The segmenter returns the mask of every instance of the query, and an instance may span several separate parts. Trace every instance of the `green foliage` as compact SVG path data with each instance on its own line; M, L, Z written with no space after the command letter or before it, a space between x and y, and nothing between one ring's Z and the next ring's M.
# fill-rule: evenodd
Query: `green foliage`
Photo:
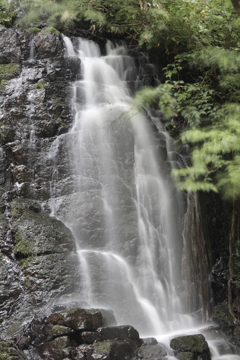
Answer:
M6 1L8 0L0 0L0 25L3 26L7 27L11 26L13 19L15 16L15 11L13 7Z
M0 80L9 80L15 77L19 74L20 70L20 65L17 63L11 63L9 64L0 64Z
M26 30L26 31L30 33L37 33L41 31L41 29L36 27L31 27Z
M35 86L35 89L44 89L46 85L46 80L42 79L38 81Z
M174 59L163 70L163 82L155 89L146 88L137 95L135 103L138 107L142 104L161 108L166 128L175 136L179 136L179 144L188 144L191 151L191 159L187 167L183 169L174 169L173 175L177 182L180 189L188 191L209 191L220 192L225 199L230 199L240 196L240 143L239 139L240 123L239 113L240 89L240 42L240 21L234 11L230 1L215 0L208 2L194 0L184 1L162 2L169 16L172 28L165 21L165 28L160 26L161 30L152 29L153 35L146 37L146 44L149 48L153 46L160 46L161 37L165 33L168 40L176 39L176 46L167 43L165 53L176 52Z
M240 195L240 143L239 139L240 135L240 106L237 104L228 104L219 109L219 112L213 117L211 126L201 129L193 129L182 133L181 138L183 143L191 144L193 148L191 157L192 163L190 167L182 169L174 170L173 174L176 180L180 181L179 186L180 190L194 191L199 190L208 191L212 190L216 192L220 191L225 199L231 199Z
M19 74L20 70L20 65L16 63L12 63L8 64L0 64L0 93L4 91L5 91L5 85L7 81L15 77Z
M191 166L185 169L175 170L174 175L179 182L179 188L191 191L203 190L221 191L227 199L240 193L238 183L239 149L237 145L238 127L238 104L240 100L240 19L234 9L230 0L148 0L128 0L121 2L114 0L54 0L21 0L20 8L23 14L18 23L24 28L47 26L61 31L76 26L95 33L112 34L123 37L135 45L148 49L154 53L155 58L166 64L163 70L162 83L156 88L147 88L138 93L133 104L138 107L146 105L161 109L166 127L175 136L179 136L179 142L190 145L192 152Z
M56 34L60 34L60 32L56 29L53 27L47 27L45 28L44 29L43 34L53 33Z
M233 11L231 1L214 0L210 1L192 0L171 1L163 0L128 0L121 2L114 0L57 0L53 2L48 0L14 0L23 14L19 20L19 25L24 28L36 26L43 24L53 27L60 31L73 26L84 26L88 31L110 33L121 35L133 42L149 49L153 48L172 56L208 45L220 46L227 43L230 48L239 38L239 24Z

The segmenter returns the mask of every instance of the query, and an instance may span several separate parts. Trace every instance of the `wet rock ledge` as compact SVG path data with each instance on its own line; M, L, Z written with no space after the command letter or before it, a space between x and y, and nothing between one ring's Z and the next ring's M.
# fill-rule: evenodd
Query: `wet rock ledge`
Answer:
M72 193L71 167L65 138L72 122L72 115L68 100L68 83L75 79L80 68L78 63L77 70L72 70L64 56L65 51L63 39L60 34L38 29L31 31L22 31L0 27L0 334L7 336L14 334L22 326L23 322L29 321L44 307L49 307L57 296L75 291L78 283L76 246L71 232L59 221L51 216L51 211L47 203L50 198L58 196L56 184L60 184L59 194Z
M164 360L168 359L168 355L165 349L153 338L140 339L138 331L131 326L127 325L117 326L113 313L109 310L76 308L52 313L48 316L36 317L27 325L10 340L6 341L0 340L0 358L6 360L97 360ZM183 336L172 339L170 345L176 358L180 360L211 360L210 351L203 335L197 335Z

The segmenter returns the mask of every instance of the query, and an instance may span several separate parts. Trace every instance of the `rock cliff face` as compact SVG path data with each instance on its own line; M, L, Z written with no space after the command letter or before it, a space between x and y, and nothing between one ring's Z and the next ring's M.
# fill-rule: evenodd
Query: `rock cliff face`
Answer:
M120 358L137 359L166 358L166 352L154 342L145 344L137 337L133 339L128 335L123 339L126 329L102 330L103 322L92 329L74 329L66 323L52 323L48 314L56 311L55 300L78 291L79 276L76 271L78 264L75 241L72 234L66 226L51 215L48 200L60 193L73 202L77 200L72 196L74 183L65 135L71 126L72 116L69 104L69 82L79 78L79 60L64 57L65 48L62 38L59 34L36 29L29 32L22 32L11 29L0 28L0 334L5 339L15 339L20 349L30 351L28 347L35 346L39 348L35 355L20 353L12 347L12 343L0 343L0 354L6 355L5 359L48 359L52 358L81 359L116 359ZM185 277L190 285L195 281L200 289L207 277L210 267L210 259L208 258L207 231L203 231L199 222L200 212L196 199L193 195L189 200L185 220L183 257ZM202 304L204 313L210 312L208 286L202 290L201 304L191 302L192 309L188 303L188 311L194 311ZM223 313L224 323L231 331L235 328L231 318L226 319L227 307L225 295L218 302L225 305ZM24 323L31 324L31 330L25 330L23 337L18 337ZM218 281L216 285L216 294L224 282L224 294L226 293L226 275L223 281ZM178 358L189 357L190 349L173 348L175 351L187 353ZM81 215L68 212L66 204L64 204L66 218ZM216 266L213 275L222 275L226 267L217 271ZM43 331L42 338L34 345L37 330L37 335ZM216 315L219 307L216 307L215 316L219 323L223 317ZM239 344L238 327L234 334ZM41 339L47 342L46 346L39 343ZM194 264L199 256L198 269ZM205 358L209 358L208 349ZM193 353L191 359L197 357ZM112 334L116 334L113 340ZM98 345L94 344L97 339Z
M14 333L22 322L44 307L49 307L56 296L74 291L74 283L76 283L75 267L77 259L75 255L75 243L71 233L62 223L51 216L48 206L44 206L44 202L48 199L54 190L54 175L55 165L51 155L54 150L53 143L57 136L62 135L67 132L71 123L71 114L67 102L67 82L75 78L74 71L69 70L64 58L64 45L60 35L53 33L23 33L10 29L2 29L0 31L0 152L0 262L0 326L6 330L7 335ZM64 174L66 192L69 187L67 183L69 169L67 155L64 159L60 159ZM60 181L63 175L63 171L57 175Z

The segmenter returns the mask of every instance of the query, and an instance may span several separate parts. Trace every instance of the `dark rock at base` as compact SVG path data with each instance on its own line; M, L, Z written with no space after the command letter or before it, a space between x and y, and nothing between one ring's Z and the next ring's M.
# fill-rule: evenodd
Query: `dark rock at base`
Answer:
M119 341L112 341L98 342L94 344L93 345L94 350L92 355L92 359L117 360L121 360L125 359L126 360L130 360L131 358L131 353L130 344L127 342L117 340ZM100 358L99 355L103 355Z
M74 330L68 327L57 325L47 324L44 329L44 334L47 342L53 340L58 337L71 335L72 334L74 333Z
M174 351L174 355L180 360L211 360L211 357L209 348L207 343L203 335L199 334L195 335L193 335L183 336L177 337L171 340L170 345L171 347Z
M113 326L117 325L117 324L113 311L109 309L99 309L97 310L101 311L103 318L103 325L104 327L109 326Z
M86 344L92 344L97 341L101 341L103 340L102 336L97 332L85 331L81 333L82 342Z
M52 359L57 360L61 360L68 357L70 355L70 351L69 346L71 346L70 339L66 336L61 336L63 337L59 337L52 341L41 344L38 348L39 355L41 356L41 359L47 360Z
M92 355L94 349L92 345L87 345L83 344L85 345L81 345L71 350L71 358L75 360L90 360L92 359L91 355ZM99 359L101 359L100 356Z
M138 349L142 346L143 342L136 329L129 325L102 327L98 325L105 323L110 319L115 319L113 313L109 310L76 308L67 311L63 311L44 316L38 315L14 337L14 343L18 344L18 349L24 352L24 357L6 359L10 360L82 360L136 360ZM167 354L160 345L144 345L145 350L149 347L154 358L140 355L138 359L160 359L159 354Z
M227 301L225 301L216 305L215 305L213 313L213 321L218 324L221 328L225 330L228 335L229 331L231 333L234 326L233 318L229 312L228 309L228 305Z
M153 345L149 345L143 344L138 351L138 358L142 360L162 360L167 354L166 350L160 345L159 344Z
M139 338L139 334L136 329L131 326L125 325L121 326L103 327L97 330L104 340L109 339L109 340L113 339L126 340L130 339L133 340L138 340Z
M144 338L143 340L142 338L143 344L148 345L154 345L158 344L157 340L154 338Z
M194 359L198 360L200 358L198 357L196 358L192 352L182 352L184 353L180 353L177 355L177 359L182 360L196 360ZM200 359L202 359L201 357Z
M72 310L64 311L50 315L47 319L47 322L54 325L60 325L64 326L69 327L75 330L95 330L103 325L103 319L102 314L99 310L93 309L74 309Z

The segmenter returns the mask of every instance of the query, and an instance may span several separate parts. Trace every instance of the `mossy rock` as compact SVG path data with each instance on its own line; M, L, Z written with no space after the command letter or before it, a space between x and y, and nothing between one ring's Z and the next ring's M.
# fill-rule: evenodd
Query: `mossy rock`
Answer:
M0 143L4 144L11 140L13 132L13 130L10 126L6 124L2 124L0 127ZM8 81L2 80L0 83L0 92L3 91L4 91L5 86L4 89L1 85L2 83L4 84Z
M42 33L45 34L51 33L56 34L60 34L60 30L59 32L56 28L52 27L47 27L43 29Z
M11 215L13 221L19 219L27 208L28 208L29 202L29 200L21 198L17 199L13 200L10 205Z
M102 315L100 311L96 309L85 309L77 308L52 314L48 317L47 321L49 324L58 325L69 327L76 331L81 330L89 330L94 331L103 325L103 319Z
M217 323L221 326L225 328L225 327L234 326L233 319L230 313L229 312L227 301L226 301L222 303L215 306L214 305L213 314L213 321Z
M12 63L8 64L0 64L0 79L1 83L3 81L9 80L18 76L20 72L20 64L16 63Z
M31 27L25 30L27 31L25 32L30 33L37 33L41 31L41 29L37 27Z
M196 358L193 353L189 352L182 352L184 353L179 353L178 355L178 359L181 360L195 360Z
M16 244L14 248L13 252L15 255L19 255L28 256L33 254L37 252L35 245L30 239L23 238L21 232L16 232L14 238L15 236L15 240Z
M8 64L0 64L0 92L4 92L7 81L14 78L18 76L20 72L20 64L16 63L12 63Z
M11 203L12 225L12 230L14 246L13 252L18 258L36 256L47 254L54 254L75 251L75 242L70 231L58 220L41 211L41 207L37 208L37 204L30 200L24 199L16 199Z
M198 357L202 359L203 360L211 360L211 357L209 348L207 343L203 335L202 334L198 334L196 335L192 335L180 336L175 338L170 341L170 347L174 350L174 354L178 359L183 360L194 360L198 358Z
M39 80L35 86L36 89L44 89L46 85L46 80L42 79L40 80Z
M3 360L11 360L15 359L22 360L26 358L20 352L13 348L12 344L11 344L7 342L0 342L0 359Z
M121 341L117 340L118 341L111 341L97 342L93 344L94 350L93 354L100 355L104 355L109 356L109 359L114 360L130 359L131 355L131 351L129 343L125 341Z
M68 358L70 353L70 349L69 347L71 344L69 339L66 335L61 337L57 338L52 341L46 342L47 343L42 343L37 349L40 355L41 360L42 359L63 359Z
M0 80L0 92L4 92L5 90L5 86L7 82L7 80Z
M208 348L207 342L205 340L204 336L200 334L196 335L192 335L184 336L177 337L171 340L170 345L174 350L178 350L195 352L199 352L199 353Z
M49 331L50 334L49 335L54 338L55 337L57 337L70 334L74 332L74 330L70 328L64 326L58 325L54 325L53 327L52 325L51 331Z

